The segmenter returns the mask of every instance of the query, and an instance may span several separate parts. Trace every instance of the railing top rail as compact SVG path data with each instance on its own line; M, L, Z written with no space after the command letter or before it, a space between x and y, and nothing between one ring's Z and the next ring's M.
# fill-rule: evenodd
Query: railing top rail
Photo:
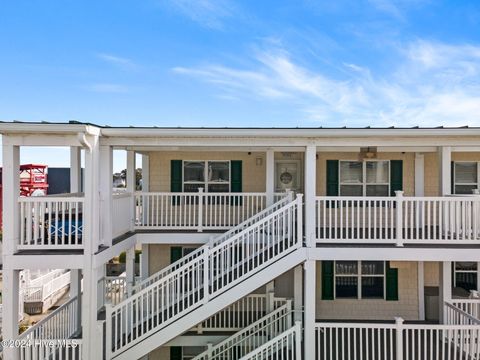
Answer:
M84 197L82 193L80 197L80 195L78 194L58 194L58 195L36 196L27 197L21 196L18 197L18 201L21 202L54 202L63 201L67 202L71 201L82 202L84 201Z
M266 196L266 192L146 192L138 191L133 193L135 196L148 195L170 195L174 196L187 195L192 196L192 195L213 196L229 196L233 197L244 196Z
M395 329L398 325L393 322L389 323L368 323L346 322L316 322L314 327L318 329L325 328L347 328L363 329L367 328L380 329ZM439 324L413 324L403 323L399 326L404 329L448 330L464 330L479 329L479 325L461 325Z
M427 196L429 197L421 196L402 196L403 201L447 201L445 202L454 201L452 202L461 201L480 201L480 195L458 195L456 196ZM316 196L316 200L337 200L372 201L395 201L397 197L395 196L385 197L387 196Z
M470 320L471 322L475 324L480 325L480 320L454 305L454 304L449 302L445 302L444 305L450 308L455 311L459 314Z
M479 304L480 306L480 298L475 298L471 299L453 299L452 298L451 303L455 304L456 303L466 303Z
M33 332L38 328L47 322L52 318L54 317L61 311L67 307L71 304L77 301L79 299L76 297L74 297L53 311L34 325L29 328L24 332L20 335L18 339L23 339Z

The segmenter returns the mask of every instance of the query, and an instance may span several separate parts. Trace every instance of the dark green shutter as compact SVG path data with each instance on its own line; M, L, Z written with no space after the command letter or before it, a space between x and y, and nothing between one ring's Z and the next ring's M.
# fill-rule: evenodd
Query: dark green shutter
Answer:
M326 167L326 196L339 196L339 160L327 160Z
M171 192L182 192L183 190L183 174L182 176L183 168L183 164L182 160L171 160ZM172 197L172 204L175 205L180 203L180 197Z
M386 261L386 300L389 301L398 301L398 269L390 267L390 263Z
M171 247L170 249L170 253L171 263L173 263L177 261L182 258L182 247Z
M182 347L177 347L174 346L170 347L170 360L182 360Z
M231 192L242 192L242 161L240 160L231 160ZM242 205L241 202L241 197L237 197L239 198L234 198L234 205Z
M390 163L390 194L391 196L395 196L395 191L402 191L403 189L403 160L391 160Z
M451 163L451 194L455 194L454 180L455 176L455 166L453 160Z
M334 300L334 261L322 261L322 300Z

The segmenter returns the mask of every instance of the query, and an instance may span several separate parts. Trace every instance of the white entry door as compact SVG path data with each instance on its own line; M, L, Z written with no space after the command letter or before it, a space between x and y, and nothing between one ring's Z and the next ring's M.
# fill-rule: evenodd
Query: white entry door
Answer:
M301 169L301 164L300 160L277 160L275 163L275 191L280 192L285 191L287 188L296 192L301 192L302 188Z

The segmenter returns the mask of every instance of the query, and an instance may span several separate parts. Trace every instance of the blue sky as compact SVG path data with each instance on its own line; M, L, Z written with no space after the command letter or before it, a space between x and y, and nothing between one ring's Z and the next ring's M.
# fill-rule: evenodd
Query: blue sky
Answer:
M3 1L0 14L0 120L65 121L72 119L108 125L208 126L382 126L480 125L480 3L476 1L382 0L288 1L178 0L32 1Z

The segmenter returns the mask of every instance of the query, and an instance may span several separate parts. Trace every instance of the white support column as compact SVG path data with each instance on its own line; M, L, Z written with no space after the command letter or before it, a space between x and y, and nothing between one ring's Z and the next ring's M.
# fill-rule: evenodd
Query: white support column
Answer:
M316 308L315 300L316 298L316 262L313 260L307 260L304 264L304 340L304 353L305 359L315 359L315 330Z
M130 207L131 211L131 215L130 230L132 231L134 230L135 214L135 199L133 195L136 190L136 177L135 152L131 150L127 150L127 158L126 181L127 183L126 188L128 193L132 194L131 199Z
M150 187L149 185L150 183L150 169L149 156L147 155L142 155L142 191L144 192L148 192Z
M295 310L294 317L294 321L302 321L303 297L303 273L302 264L294 268L294 312Z
M304 216L305 222L305 238L307 247L313 247L315 242L315 238L316 226L315 222L316 216L315 202L316 192L316 146L310 145L306 146L305 157L305 194L304 198L305 208Z
M97 328L97 280L99 276L98 271L103 272L103 268L93 268L93 257L98 249L100 235L99 212L100 205L99 196L100 178L99 174L100 170L100 149L98 136L89 136L85 139L88 141L88 150L85 151L84 211L83 212L84 226L83 230L84 252L83 275L82 322L83 356L84 359L95 359L103 352L95 346L99 344L95 340Z
M19 270L3 269L3 293L2 297L3 303L3 315L2 324L3 340L13 340L17 339L19 329L18 325L19 315ZM5 347L3 350L5 359L15 360L19 359L19 348L11 347Z
M76 193L81 192L81 148L77 146L71 146L70 149L70 193Z
M438 151L439 157L439 190L440 196L444 196L451 195L451 147L447 146L442 146L444 147L439 147Z
M142 253L141 260L142 258L141 265L141 278L142 280L146 279L149 275L149 244L142 244Z
M78 306L78 310L76 314L77 316L77 323L80 327L81 322L82 296L81 288L81 284L82 274L80 269L71 269L70 272L70 279L71 279L69 291L69 295L70 299L77 297Z
M113 236L112 231L113 213L112 215L113 205L113 200L112 196L113 190L113 149L109 146L100 146L100 162L101 166L100 171L100 202L102 218L101 219L101 243L109 248L112 244Z
M419 320L425 320L425 308L424 287L424 263L423 261L419 261L417 265L417 272L418 282L417 280L418 288L418 295L419 315Z
M415 196L419 197L424 196L424 154L419 153L415 153L415 161L414 165L415 169L415 173L414 177L415 181Z
M274 281L270 281L272 282L267 283L265 287L266 293L266 310L268 314L274 310L274 304L275 288Z
M274 156L274 152L272 149L268 149L266 153L266 201L266 205L269 206L273 204L274 202L275 180L275 171Z
M135 269L135 247L132 247L127 250L126 255L126 271L127 293L130 297L132 293L132 289L134 285Z
M443 324L446 317L446 309L443 302L449 302L452 298L452 272L451 274L452 266L452 262L447 261L439 263L440 269L440 277L439 300L439 320L440 324Z

